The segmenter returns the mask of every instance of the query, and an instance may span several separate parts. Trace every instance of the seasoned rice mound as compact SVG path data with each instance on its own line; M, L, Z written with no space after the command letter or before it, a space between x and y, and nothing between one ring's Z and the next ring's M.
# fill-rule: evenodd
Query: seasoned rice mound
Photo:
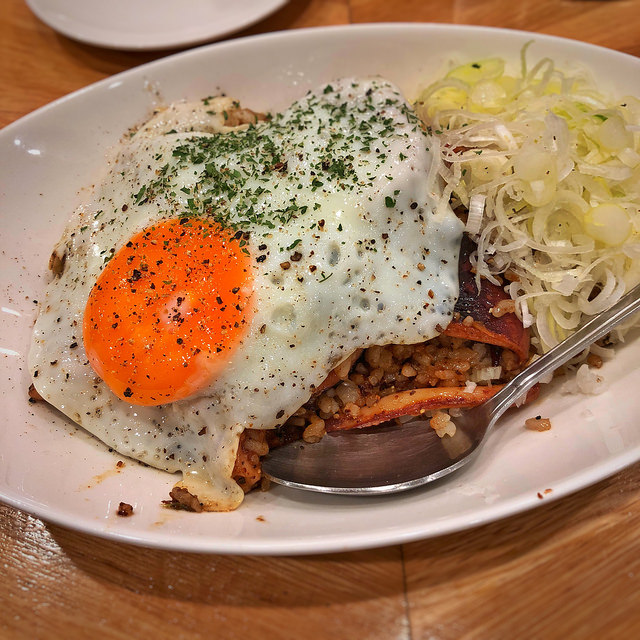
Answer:
M311 426L321 436L319 423L345 414L356 415L360 407L371 406L386 395L416 388L455 387L464 387L470 382L480 384L505 383L522 370L517 357L512 351L472 341L442 335L427 342L413 345L399 345L375 346L358 353L334 371L338 379L336 384L314 396L287 421L284 427L300 429L306 436Z

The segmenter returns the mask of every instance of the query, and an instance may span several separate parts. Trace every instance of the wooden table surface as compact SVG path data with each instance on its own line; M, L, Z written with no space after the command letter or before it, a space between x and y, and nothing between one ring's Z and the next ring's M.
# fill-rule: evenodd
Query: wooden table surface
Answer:
M589 638L640 638L640 463L570 497L544 503L536 510L464 532L401 546L316 557L278 558L213 556L149 550L98 539L47 523L9 507L0 506L0 639L9 638L311 638L450 639ZM529 30L575 38L640 56L640 0L293 0L279 12L238 35L310 26L385 21L412 21L481 24ZM0 127L54 99L114 73L160 57L169 52L114 52L80 44L59 35L37 20L21 0L2 0L0 43Z

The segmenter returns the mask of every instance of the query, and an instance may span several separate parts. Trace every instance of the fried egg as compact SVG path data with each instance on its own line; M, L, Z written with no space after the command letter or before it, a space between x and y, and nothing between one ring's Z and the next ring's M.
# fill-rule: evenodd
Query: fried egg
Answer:
M206 510L230 510L242 503L243 491L231 478L239 437L244 429L271 429L280 425L308 400L332 369L358 348L395 343L410 344L430 339L449 323L458 293L457 265L462 226L449 207L436 207L437 194L429 193L427 178L431 162L429 140L398 88L383 79L349 78L323 85L268 120L230 128L237 104L227 97L175 105L159 114L126 141L89 201L80 207L54 252L57 274L49 285L37 319L30 354L30 369L39 395L116 451L163 470L183 473L179 485L198 497Z

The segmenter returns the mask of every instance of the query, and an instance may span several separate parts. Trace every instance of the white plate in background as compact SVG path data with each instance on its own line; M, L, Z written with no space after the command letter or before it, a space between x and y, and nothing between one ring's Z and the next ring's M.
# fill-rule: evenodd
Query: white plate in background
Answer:
M149 50L189 46L221 38L259 21L286 4L286 0L26 0L28 5L38 18L57 31L69 37L85 43L109 48L131 50Z
M460 26L394 24L292 31L226 42L173 56L104 80L41 109L0 131L1 222L0 321L0 389L3 400L0 427L0 499L42 518L100 536L169 549L238 554L292 554L337 551L397 543L457 531L528 509L553 499L593 483L640 459L640 395L631 391L640 388L640 340L629 339L603 371L610 389L600 396L563 395L550 389L534 404L503 420L475 462L435 485L399 495L373 498L328 496L278 488L248 495L243 506L233 513L191 513L168 510L160 506L177 477L128 461L119 474L115 469L119 457L47 405L27 403L28 376L25 358L37 301L45 286L47 259L74 207L87 195L85 190L104 167L106 152L128 128L142 122L157 103L185 98L196 99L222 91L241 100L244 105L262 111L282 108L314 86L345 75L378 74L397 82L411 99L442 70L449 59L461 61L489 55L506 56L517 64L521 46L531 39L530 60L550 55L562 68L581 64L590 68L603 90L623 93L640 85L640 61L636 58L578 42L522 32ZM524 419L538 413L552 418L552 429L544 434L523 429ZM120 500L134 505L135 516L121 519L114 514Z

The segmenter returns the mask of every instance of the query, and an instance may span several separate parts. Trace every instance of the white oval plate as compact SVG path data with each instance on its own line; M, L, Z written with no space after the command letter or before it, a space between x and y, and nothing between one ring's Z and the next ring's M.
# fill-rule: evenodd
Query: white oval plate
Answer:
M18 121L0 133L0 174L3 180L0 338L3 406L0 433L0 499L47 520L99 535L151 546L194 551L247 554L291 554L339 551L409 541L464 529L527 509L549 500L587 486L640 459L639 394L629 391L640 388L640 341L629 340L604 370L611 389L599 396L570 396L547 390L541 400L504 420L474 463L433 486L394 496L371 498L327 496L274 487L270 492L250 494L237 512L196 514L167 510L160 505L177 478L131 461L117 474L116 455L43 403L31 405L27 402L28 375L24 363L37 301L43 290L48 256L66 221L104 165L106 151L130 127L146 118L157 100L196 99L223 91L257 110L280 109L315 85L344 75L381 74L398 83L411 99L452 57L460 60L489 55L505 55L517 62L521 46L532 38L531 60L550 54L563 68L579 63L589 66L605 91L640 86L640 61L629 56L577 42L518 32L460 26L395 24L296 31L238 40L190 51L110 78L58 101ZM544 434L523 429L524 419L538 413L552 418L553 428ZM120 500L134 505L135 516L123 519L114 515Z
M57 31L69 37L85 43L114 49L135 50L148 50L189 46L218 39L258 22L284 5L288 0L74 0L26 0L28 5L38 18Z

